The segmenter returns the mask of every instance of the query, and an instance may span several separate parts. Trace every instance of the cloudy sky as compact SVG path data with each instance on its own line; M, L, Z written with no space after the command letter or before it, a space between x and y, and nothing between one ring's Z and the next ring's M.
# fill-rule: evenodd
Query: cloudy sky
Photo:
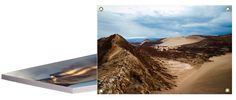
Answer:
M143 37L147 38L156 37L158 38L167 37L184 36L200 34L201 35L218 35L227 34L232 32L232 19L231 6L100 6L103 7L103 11L98 11L98 38L105 37L115 33L119 33L126 38L134 38Z

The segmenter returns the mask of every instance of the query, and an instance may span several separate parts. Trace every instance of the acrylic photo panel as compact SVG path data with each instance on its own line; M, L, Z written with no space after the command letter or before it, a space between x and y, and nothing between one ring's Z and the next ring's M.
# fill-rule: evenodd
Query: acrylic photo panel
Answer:
M140 6L128 5L124 6L110 5L99 5L97 10L98 24L98 75L98 94L232 94L232 6L228 5L206 6L183 6Z
M65 92L74 93L86 91L96 90L97 84L97 80L96 82L97 76L97 65L96 63L97 55L93 54L95 55L91 55L68 60L54 63L35 67L20 70L4 74L2 74L2 79L13 81L40 87L52 89Z

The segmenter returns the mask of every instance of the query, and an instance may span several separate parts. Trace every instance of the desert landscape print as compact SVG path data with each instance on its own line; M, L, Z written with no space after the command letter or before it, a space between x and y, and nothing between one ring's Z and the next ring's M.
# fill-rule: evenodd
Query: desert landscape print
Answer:
M232 6L224 5L219 6L98 6L98 78L98 94L232 94L232 10L231 12Z

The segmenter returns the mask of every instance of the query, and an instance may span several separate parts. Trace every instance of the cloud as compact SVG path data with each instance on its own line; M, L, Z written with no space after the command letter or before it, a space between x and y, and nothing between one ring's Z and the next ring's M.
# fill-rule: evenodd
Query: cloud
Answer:
M105 37L115 33L119 33L126 38L137 37L167 37L182 36L199 34L204 35L219 35L233 32L232 31L232 12L226 12L226 6L163 6L157 7L135 6L104 6L104 12L98 12L98 38Z

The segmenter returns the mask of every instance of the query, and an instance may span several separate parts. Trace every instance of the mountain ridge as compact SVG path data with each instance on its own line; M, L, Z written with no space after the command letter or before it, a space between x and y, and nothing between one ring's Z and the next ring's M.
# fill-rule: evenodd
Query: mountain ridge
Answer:
M138 48L130 44L121 36L117 34L115 34L106 38L102 38L98 40L98 53L99 51L98 58L98 69L99 73L98 78L98 87L99 93L151 93L155 91L167 90L172 88L172 87L176 86L173 80L177 77L170 75L167 71L167 70L161 63L161 61L157 61L153 60L149 55L148 57L148 53L142 51Z

